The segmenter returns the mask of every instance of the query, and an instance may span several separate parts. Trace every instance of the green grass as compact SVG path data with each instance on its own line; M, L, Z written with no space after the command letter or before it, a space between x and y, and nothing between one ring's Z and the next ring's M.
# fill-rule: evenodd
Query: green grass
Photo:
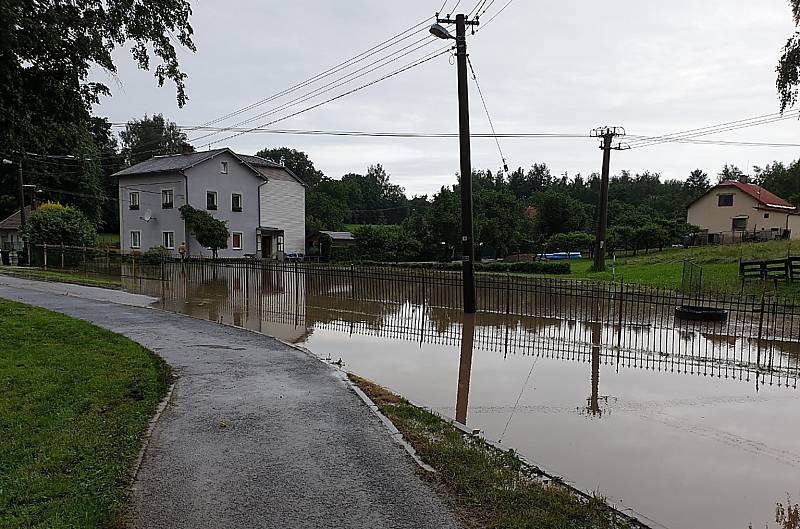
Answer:
M44 270L32 268L12 267L0 266L0 274L29 279L59 282L107 288L121 288L121 281L113 279L107 278L94 277L77 272Z
M101 248L120 248L120 238L118 233L99 233L97 239L97 246Z
M385 389L360 377L350 374L349 378L361 388L412 445L423 460L437 471L436 477L453 497L459 512L469 526L516 529L594 528L599 529L631 527L625 520L617 519L602 498L581 499L565 487L555 484L546 485L530 478L532 470L512 451L499 451L475 436L467 436L439 417L427 411L416 407Z
M55 313L0 299L0 488L0 528L115 528L123 526L122 513L125 490L129 483L130 472L141 445L141 435L169 385L169 369L163 361L128 339L86 323Z
M749 243L733 245L670 249L631 256L618 257L616 261L616 279L629 283L674 290L678 290L681 286L684 259L691 259L703 269L703 291L715 295L735 294L740 292L741 286L738 274L738 260L760 260L785 258L788 251L793 255L800 255L800 241L771 241L762 243ZM607 259L607 271L598 273L591 271L592 261L588 260L572 261L572 272L569 278L599 281L612 281L612 261ZM800 282L790 283L778 282L778 294L790 297L800 295ZM774 289L774 284L769 282L748 281L745 287L745 292L755 294Z

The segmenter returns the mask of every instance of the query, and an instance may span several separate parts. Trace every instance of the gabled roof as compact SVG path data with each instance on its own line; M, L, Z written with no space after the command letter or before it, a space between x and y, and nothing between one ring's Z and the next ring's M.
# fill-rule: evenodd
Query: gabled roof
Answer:
M794 205L763 188L754 184L745 183L738 181L727 181L719 184L719 187L735 187L758 201L759 206L769 207L783 209L796 209Z
M16 210L16 211L6 218L0 222L0 230L12 231L13 230L19 230L21 226L21 219L20 210ZM26 205L25 210L28 217L31 213L31 207Z
M737 180L732 180L719 183L704 194L697 198L688 205L691 206L701 198L716 190L733 187L750 196L758 202L757 208L762 208L775 209L787 212L791 212L798 209L792 204L764 188L760 186L753 184L741 182Z
M353 234L348 231L320 231L320 233L329 236L333 240L351 241L355 240Z
M182 171L195 166L226 152L237 158L260 176L265 176L255 167L266 167L286 170L291 174L289 170L280 164L257 156L238 154L228 148L221 148L212 150L182 154L156 156L115 173L114 176L132 176L152 173Z

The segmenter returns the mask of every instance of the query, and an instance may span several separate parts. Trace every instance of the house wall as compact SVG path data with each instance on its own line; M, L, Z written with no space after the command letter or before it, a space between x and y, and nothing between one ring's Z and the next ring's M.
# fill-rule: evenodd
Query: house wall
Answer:
M789 215L788 222L788 226L791 231L791 240L800 240L800 215Z
M773 228L786 229L788 216L791 220L791 215L773 211L767 212L755 209L758 203L753 197L733 187L714 189L688 207L687 222L707 230L710 234L717 233L726 238L732 237L732 222L734 217L744 216L748 217L747 230L750 234L754 231L769 231ZM734 194L733 206L718 206L718 197L723 194ZM766 212L770 218L764 218Z
M162 231L174 231L174 251L176 256L178 246L184 239L184 224L180 216L179 208L186 203L184 188L184 177L179 172L147 174L145 175L119 177L120 229L120 247L122 252L143 251L162 245ZM162 209L161 193L162 189L173 189L173 209ZM129 194L133 191L139 191L139 210L130 210ZM141 232L141 249L131 248L131 233L135 230ZM147 223L143 218L149 208L153 214L151 220Z
M189 203L195 208L206 210L206 191L216 191L218 199L218 210L209 212L216 218L226 221L230 232L239 232L243 233L241 250L232 250L232 236L228 242L228 249L218 251L219 257L242 257L246 254L256 254L256 232L259 220L258 210L259 206L258 188L265 181L237 158L224 151L217 156L185 171L188 178ZM191 236L188 244L190 254L211 256L211 251L201 247L202 246ZM232 193L242 193L242 212L232 212ZM228 174L221 174L221 161L228 161Z
M305 253L305 187L282 169L260 168L261 172L268 177L269 182L262 187L260 193L260 225L264 227L272 227L284 230L284 252L289 253Z

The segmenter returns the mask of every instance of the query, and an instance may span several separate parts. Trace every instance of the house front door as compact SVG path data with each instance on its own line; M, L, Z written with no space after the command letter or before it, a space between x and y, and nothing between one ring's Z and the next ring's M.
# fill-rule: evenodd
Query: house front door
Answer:
M272 257L272 239L273 239L272 235L261 235L261 249L262 253L261 257L267 259Z

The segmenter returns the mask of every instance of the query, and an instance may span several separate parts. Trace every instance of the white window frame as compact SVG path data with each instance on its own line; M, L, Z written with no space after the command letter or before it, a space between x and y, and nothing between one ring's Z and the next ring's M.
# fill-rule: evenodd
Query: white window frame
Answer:
M130 248L133 249L140 249L141 247L141 231L139 230L131 230L129 234L130 240ZM134 234L136 234L136 239L137 237L138 241L135 245L134 243Z
M129 203L129 209L138 209L140 206L140 197L138 191L129 191L128 199ZM135 196L135 201L134 199Z
M243 248L243 232L233 231L231 234L231 249L234 250L242 250ZM238 248L235 244L235 239L234 237L238 235L239 237L239 244Z
M276 251L279 252L285 252L285 240L284 235L277 235L276 238Z
M228 161L223 161L225 160L221 161L220 162L220 173L223 174L228 174Z
M166 248L172 250L175 248L175 235L174 231L162 231L162 245ZM167 234L171 234L171 237L172 241L170 245L167 244L166 237Z
M174 188L164 188L162 189L161 190L161 208L164 209L169 209L174 208L174 196L175 198ZM165 208L164 195L165 192L169 192L171 197L171 202L169 202L170 206L169 208Z
M256 236L256 251L259 256L260 256L262 247L261 236L262 235L258 234Z
M218 192L214 190L206 190L206 210L214 211L219 209L219 201ZM214 208L209 208L208 205L208 195L213 193L214 197Z
M232 193L231 194L231 211L234 212L243 212L243 194L240 192L234 192ZM239 208L240 209L236 210L234 204L234 199L235 195L239 197Z

